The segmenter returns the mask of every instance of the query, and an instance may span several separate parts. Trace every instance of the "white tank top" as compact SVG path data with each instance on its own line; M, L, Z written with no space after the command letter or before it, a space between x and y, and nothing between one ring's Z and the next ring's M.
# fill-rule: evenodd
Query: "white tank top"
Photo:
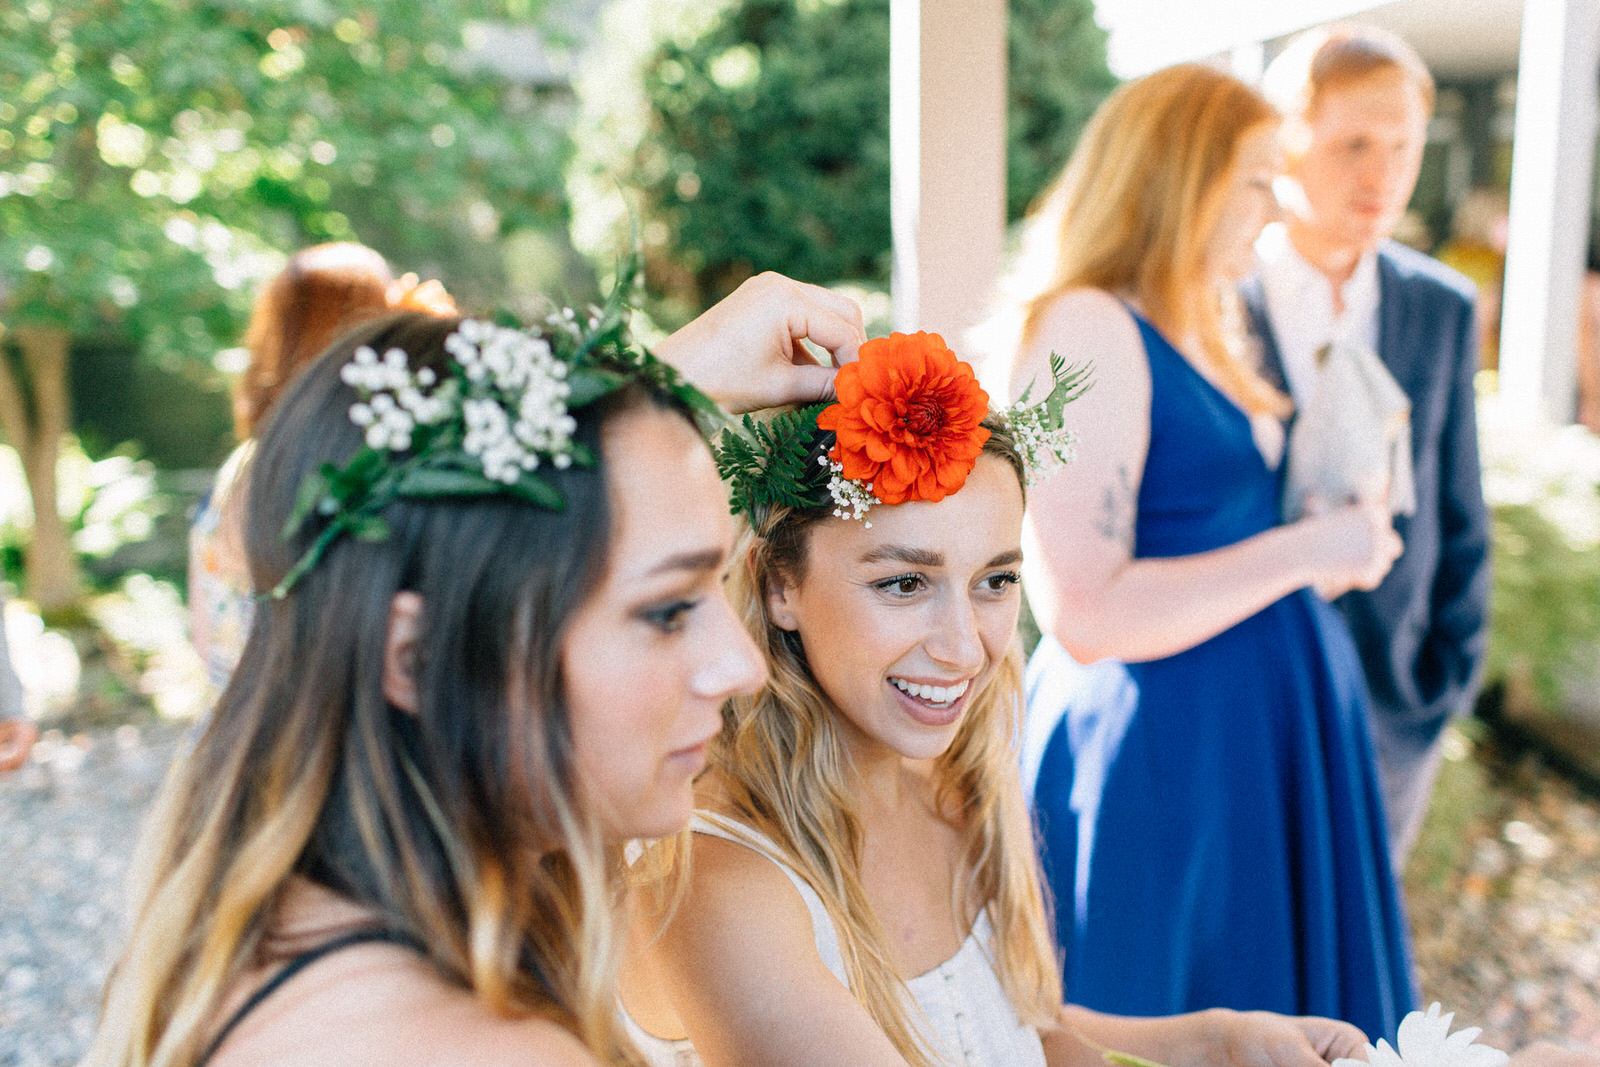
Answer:
M931 970L908 980L907 986L921 1013L919 1029L938 1063L952 1067L1044 1067L1045 1060L1038 1033L1020 1020L998 979L988 952L994 934L986 908L954 955ZM797 889L810 915L817 952L828 969L843 984L848 984L837 932L817 892L782 859L775 843L755 829L710 812L698 812L690 825L694 831L727 840L758 852L779 867ZM625 1028L651 1067L703 1067L689 1040L666 1040L647 1033L621 1008Z

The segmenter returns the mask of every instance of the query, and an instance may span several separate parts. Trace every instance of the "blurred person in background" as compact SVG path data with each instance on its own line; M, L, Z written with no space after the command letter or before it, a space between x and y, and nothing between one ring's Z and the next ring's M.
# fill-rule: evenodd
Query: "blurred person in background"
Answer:
M1600 435L1600 241L1592 236L1588 247L1586 269L1582 291L1581 316L1577 350L1577 420L1592 432Z
M1489 578L1489 526L1480 477L1473 377L1479 366L1473 285L1458 273L1391 240L1418 177L1435 87L1416 51L1388 32L1353 23L1311 31L1292 42L1267 70L1263 87L1286 116L1285 224L1269 228L1258 244L1259 274L1241 287L1254 331L1261 341L1263 372L1299 404L1307 402L1318 350L1335 342L1373 349L1409 399L1416 513L1395 519L1405 549L1377 588L1352 589L1334 601L1354 635L1371 697L1369 708L1394 866L1400 870L1420 830L1442 755L1442 736L1448 720L1471 709L1486 649Z
M239 658L254 610L242 552L241 522L234 493L253 448L254 435L284 386L334 341L361 323L395 310L414 309L447 316L456 313L452 301L437 280L419 284L413 273L396 280L382 255L355 242L321 244L298 251L258 295L244 339L249 359L232 399L237 446L222 466L211 490L198 506L191 525L189 563L189 607L191 642L204 662L213 694L220 693Z
M38 729L28 717L24 706L22 686L11 659L5 625L5 598L0 594L0 773L15 770L27 762L38 735Z

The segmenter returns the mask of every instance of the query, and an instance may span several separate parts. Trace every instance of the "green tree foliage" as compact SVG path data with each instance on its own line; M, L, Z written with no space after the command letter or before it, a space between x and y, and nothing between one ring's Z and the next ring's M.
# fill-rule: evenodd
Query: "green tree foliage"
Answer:
M1089 118L1118 83L1106 64L1106 33L1094 21L1093 0L1009 0L1007 198L1009 220L1019 219L1066 162Z
M93 336L124 340L170 364L236 345L255 282L279 268L285 251L325 239L359 239L380 249L400 268L448 274L452 288L469 303L494 299L502 282L492 240L501 233L562 218L563 133L540 115L534 93L467 65L465 35L483 19L526 20L536 0L364 0L341 4L325 0L17 0L0 6L0 319L13 355L0 363L0 429L25 456L31 488L47 503L55 445L65 417L42 409L65 403L65 340ZM46 601L71 595L70 587L48 590Z
M652 290L677 298L659 311L675 322L729 291L755 270L776 269L808 281L887 280L890 244L889 177L889 1L876 0L617 0L609 13L620 32L608 33L579 89L580 116L574 136L578 153L571 177L575 241L601 257L616 245L619 211L616 184L635 192ZM1067 157L1085 120L1115 83L1105 64L1105 35L1093 21L1091 0L1012 0L1009 39L1011 73L1008 139L1008 210L1017 218Z
M523 224L559 217L563 137L495 77L462 66L463 32L471 19L527 17L529 0L368 0L345 4L306 0L25 0L0 8L0 264L5 268L5 322L61 323L77 335L106 329L132 334L158 352L206 355L235 340L251 282L276 267L278 252L319 240L365 238L405 265L437 266L455 231L470 226L480 240Z

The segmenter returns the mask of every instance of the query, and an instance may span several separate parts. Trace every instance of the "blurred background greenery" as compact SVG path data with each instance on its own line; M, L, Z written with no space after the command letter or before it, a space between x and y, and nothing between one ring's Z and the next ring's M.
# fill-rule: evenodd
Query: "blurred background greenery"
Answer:
M85 594L116 575L77 559L90 543L101 558L113 554L79 530L85 503L56 477L62 458L139 458L154 466L152 512L181 510L193 479L171 473L215 466L230 446L227 395L253 293L295 249L327 240L358 240L382 252L396 269L442 279L463 309L533 311L546 295L565 302L592 299L636 226L648 257L650 299L643 331L672 328L758 270L773 268L818 284L844 284L886 322L889 242L888 0L456 0L375 0L341 5L312 0L28 0L0 10L0 433L17 454L28 494L8 504L3 543L9 573L49 618L70 618ZM1113 82L1090 0L1014 0L1012 33L1011 209L1019 215ZM161 578L181 582L181 560L137 557Z

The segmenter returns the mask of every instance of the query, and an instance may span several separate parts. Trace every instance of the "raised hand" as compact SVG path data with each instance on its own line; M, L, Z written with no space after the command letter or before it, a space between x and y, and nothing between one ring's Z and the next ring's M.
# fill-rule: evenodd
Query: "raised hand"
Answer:
M1342 1057L1366 1059L1367 1038L1358 1028L1338 1020L1316 1017L1291 1017L1265 1012L1225 1013L1222 1024L1219 1056L1209 1057L1202 1062L1219 1067L1320 1067Z
M790 403L809 403L831 398L834 368L853 359L865 336L861 309L854 301L816 285L801 283L771 271L747 279L737 290L657 345L656 354L674 366L691 382L733 414ZM803 338L830 352L834 367L821 366L802 343Z
M1313 563L1319 575L1313 584L1319 593L1330 600L1352 589L1369 590L1379 585L1403 550L1403 543L1393 527L1392 517L1382 496L1375 495L1331 509L1313 499L1307 501L1307 517L1299 522L1313 537Z

